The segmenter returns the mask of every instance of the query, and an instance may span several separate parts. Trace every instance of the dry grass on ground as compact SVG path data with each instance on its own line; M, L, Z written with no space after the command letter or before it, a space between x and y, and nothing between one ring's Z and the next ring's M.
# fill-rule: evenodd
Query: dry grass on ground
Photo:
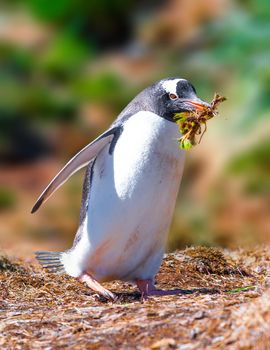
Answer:
M270 247L257 248L251 251L224 251L199 247L169 254L165 258L160 272L157 277L158 287L166 289L173 288L183 288L183 294L178 296L154 297L141 304L139 296L133 286L122 282L107 283L107 287L118 295L118 299L114 304L101 300L82 284L66 276L47 274L34 264L30 266L23 260L11 260L4 257L0 258L0 349L7 349L171 349L175 348L184 350L197 349L270 349L270 292L268 288L270 280Z

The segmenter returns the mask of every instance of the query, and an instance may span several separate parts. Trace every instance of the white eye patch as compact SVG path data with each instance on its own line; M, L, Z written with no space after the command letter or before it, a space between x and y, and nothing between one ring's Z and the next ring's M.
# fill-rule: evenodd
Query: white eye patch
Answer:
M184 79L172 79L170 80L166 80L162 82L162 86L167 93L172 94L177 96L177 90L176 92L178 82L182 80L186 80Z

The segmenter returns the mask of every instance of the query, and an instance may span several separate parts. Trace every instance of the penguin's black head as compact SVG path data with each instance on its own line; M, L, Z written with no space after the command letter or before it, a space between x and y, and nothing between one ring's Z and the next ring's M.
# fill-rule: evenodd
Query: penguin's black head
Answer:
M196 91L192 84L187 81L188 80L177 78L168 78L160 81L153 85L152 86L149 91L155 105L156 113L165 118L171 121L174 121L174 116L176 113L187 112L192 112L198 110L202 110L205 106L209 106L209 104L199 99L196 94Z

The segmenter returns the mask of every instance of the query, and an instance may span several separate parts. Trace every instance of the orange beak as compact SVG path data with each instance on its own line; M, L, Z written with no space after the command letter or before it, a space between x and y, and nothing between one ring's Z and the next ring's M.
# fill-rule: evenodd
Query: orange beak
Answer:
M207 103L202 101L186 100L186 104L187 103L192 106L195 110L200 111L204 110L207 106L209 109L210 105Z

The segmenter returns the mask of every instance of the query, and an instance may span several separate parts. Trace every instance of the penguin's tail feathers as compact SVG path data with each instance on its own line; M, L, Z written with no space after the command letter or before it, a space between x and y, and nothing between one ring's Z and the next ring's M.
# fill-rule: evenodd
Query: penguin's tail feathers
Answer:
M38 251L35 252L36 258L42 266L44 268L49 272L56 273L64 273L65 269L61 258L62 258L63 253L61 252Z

